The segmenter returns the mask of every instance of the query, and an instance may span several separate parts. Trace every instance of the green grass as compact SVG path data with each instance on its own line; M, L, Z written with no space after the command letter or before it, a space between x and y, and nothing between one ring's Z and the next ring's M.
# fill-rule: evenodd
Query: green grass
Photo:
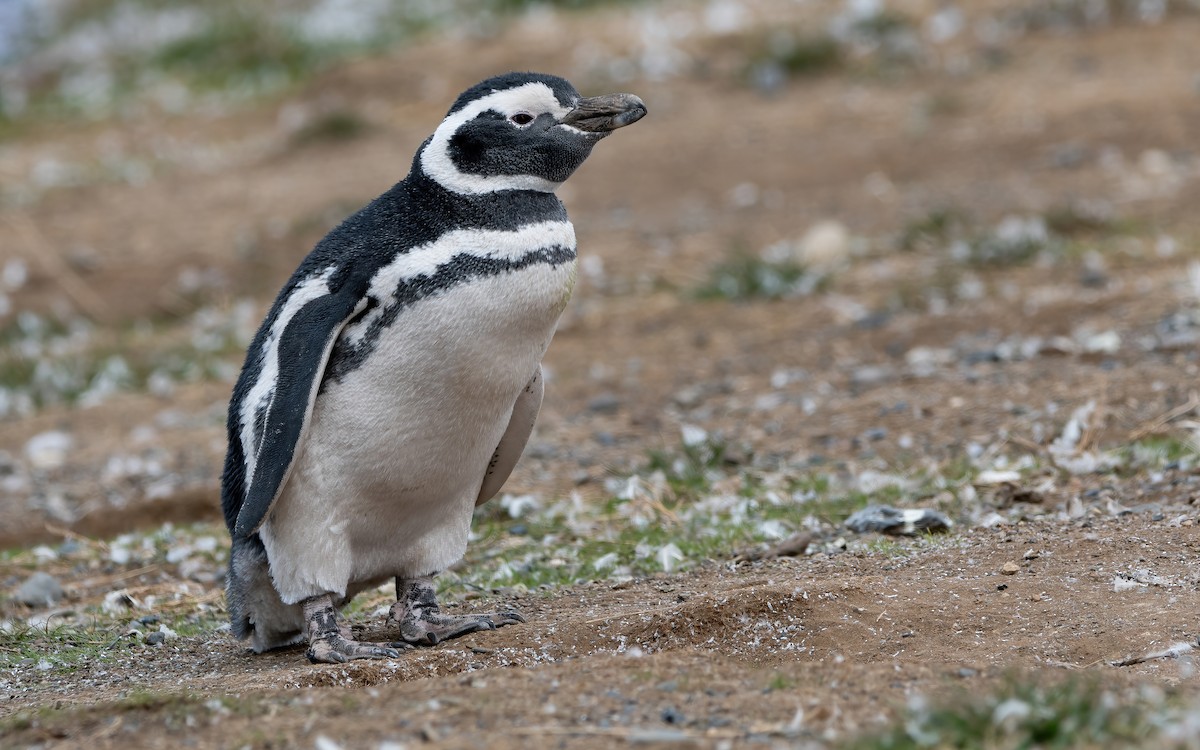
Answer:
M868 493L844 487L829 473L807 472L788 477L756 468L750 456L731 463L729 445L710 439L652 452L632 476L611 480L607 499L588 503L567 499L512 519L495 500L476 511L473 531L478 539L468 546L467 559L443 580L443 590L453 595L463 589L484 590L507 587L519 590L547 589L586 581L645 576L669 570L683 570L710 561L732 559L738 552L774 542L811 527L814 522L838 528L854 512L871 503L910 504L914 496L929 496L940 478L932 476L907 482L904 486L886 486ZM865 552L893 558L904 555L910 542L866 548Z
M796 678L779 672L773 672L764 688L764 692L783 691L788 691L797 687L800 683Z
M908 252L922 250L940 250L951 239L960 234L968 220L961 210L950 207L943 207L932 210L923 216L910 220L901 231L897 241L899 249Z
M694 292L699 299L753 300L771 300L802 296L824 288L829 278L814 272L797 262L789 260L771 261L739 249L710 270L709 278Z
M662 473L673 493L672 502L697 499L711 488L713 481L723 476L727 446L722 440L706 440L692 444L682 444L674 453L656 449L650 452L648 461L639 474Z
M1194 465L1200 456L1200 448L1193 439L1176 436L1155 436L1129 443L1118 450L1122 458L1121 465L1125 470L1138 469L1162 469L1171 464L1187 463Z
M54 671L70 671L84 662L110 662L120 651L121 643L110 649L113 643L121 640L122 624L94 619L87 623L51 626L34 626L16 623L9 632L0 631L0 670L15 668L30 659L35 663L45 660Z
M849 750L916 750L920 748L1044 748L1072 748L1187 747L1183 738L1172 742L1172 727L1182 727L1180 702L1168 696L1106 689L1097 681L1080 679L1045 685L1014 681L987 699L951 703L934 707L912 705L899 723L884 732L854 739L840 746Z
M630 5L640 2L642 0L491 0L485 5L489 5L497 11L505 13L520 12L535 8L545 7L573 11L611 6Z
M319 115L299 129L292 137L292 142L295 146L326 142L343 142L357 139L369 131L371 125L358 113L348 110L333 110Z
M790 77L810 76L824 73L837 69L843 63L843 53L841 47L837 41L825 34L773 35L766 40L753 65L774 64Z

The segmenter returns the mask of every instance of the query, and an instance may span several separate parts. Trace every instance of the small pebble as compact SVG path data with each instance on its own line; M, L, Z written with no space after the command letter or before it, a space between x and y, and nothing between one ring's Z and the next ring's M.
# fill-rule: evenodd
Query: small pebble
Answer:
M148 645L160 645L165 643L167 637L165 633L161 631L155 631L145 635L144 642Z
M61 431L48 431L35 436L26 443L25 449L26 457L32 467L38 470L52 470L61 467L66 461L73 442L71 435Z
M588 403L588 409L593 412L600 413L615 413L620 407L620 401L613 393L601 393L591 399Z
M1019 572L1020 568L1016 563L1010 562L1006 562L1002 567L1000 571L1002 575L1014 575Z
M684 716L674 707L668 706L662 710L661 717L662 721L668 724L675 725L681 725L684 721Z
M42 571L34 573L21 584L13 594L13 598L17 601L32 607L52 606L61 600L64 594L61 584L56 578Z

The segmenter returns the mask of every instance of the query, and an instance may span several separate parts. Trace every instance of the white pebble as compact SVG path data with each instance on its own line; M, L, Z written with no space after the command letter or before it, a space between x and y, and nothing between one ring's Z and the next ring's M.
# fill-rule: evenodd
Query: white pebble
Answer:
M47 431L39 434L30 439L26 444L25 449L26 456L33 468L41 470L54 470L65 464L70 450L73 444L73 438L67 433L60 431Z

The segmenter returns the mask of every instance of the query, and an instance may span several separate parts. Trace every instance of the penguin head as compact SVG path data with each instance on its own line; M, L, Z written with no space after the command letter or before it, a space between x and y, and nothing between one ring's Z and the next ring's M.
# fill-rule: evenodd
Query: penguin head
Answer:
M425 174L450 191L462 194L478 194L509 190L553 191L585 161L595 143L616 129L640 120L647 112L641 99L629 93L583 98L564 78L536 73L510 73L485 80L461 94L433 135L424 143L418 155L418 165Z

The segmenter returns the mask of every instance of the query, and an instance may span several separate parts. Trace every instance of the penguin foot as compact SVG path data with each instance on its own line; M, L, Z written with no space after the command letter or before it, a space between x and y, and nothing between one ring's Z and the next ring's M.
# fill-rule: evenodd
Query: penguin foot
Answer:
M309 649L305 654L311 663L344 663L353 659L386 658L398 658L400 650L411 648L407 643L379 644L353 640L349 625L340 618L331 595L327 594L309 598L302 603L308 630Z
M507 625L525 622L525 618L517 612L501 612L473 615L454 616L442 614L438 605L431 575L419 578L396 580L397 602L391 607L388 619L399 624L401 640L406 644L435 645L440 642L478 631L495 629Z

